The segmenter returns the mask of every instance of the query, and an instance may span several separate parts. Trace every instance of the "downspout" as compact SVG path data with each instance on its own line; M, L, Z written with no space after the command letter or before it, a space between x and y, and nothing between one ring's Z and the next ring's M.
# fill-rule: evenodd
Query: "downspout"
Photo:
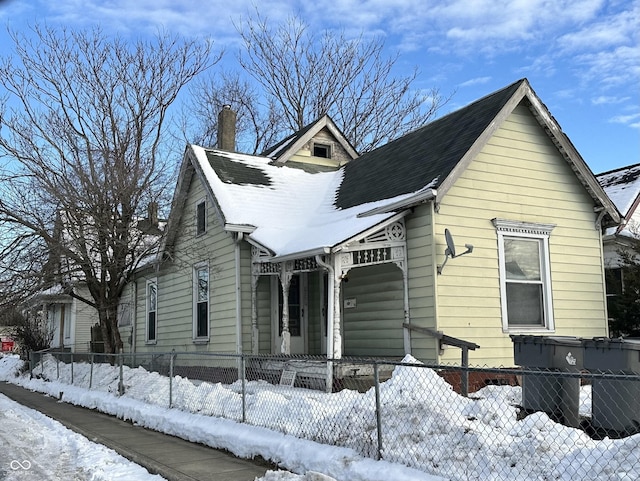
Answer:
M436 212L435 205L435 200L430 202L431 230L431 248L432 270L431 274L433 281L433 309L434 321L433 327L437 332L439 323L438 314L438 283L436 237L436 223L435 216ZM438 365L440 362L441 352L440 342L436 339L435 353L436 355L434 360Z
M596 210L598 214L595 225L598 234L600 254L601 264L601 272L603 291L603 302L605 318L605 329L604 336L608 338L610 334L609 329L608 307L607 298L606 275L604 256L604 250L602 230L603 231L601 224L606 211L603 207L600 211Z
M234 248L235 254L235 274L236 296L236 353L241 355L243 351L242 344L242 297L241 274L240 270L241 268L241 261L240 256L241 254L240 243L243 239L243 233L239 231L236 235Z
M326 345L327 367L327 373L326 392L332 392L333 380L333 364L330 360L334 358L333 332L334 316L334 283L335 271L332 265L326 263L322 260L320 255L316 255L315 258L317 264L328 271L329 281L327 284L328 288L327 297L327 341Z

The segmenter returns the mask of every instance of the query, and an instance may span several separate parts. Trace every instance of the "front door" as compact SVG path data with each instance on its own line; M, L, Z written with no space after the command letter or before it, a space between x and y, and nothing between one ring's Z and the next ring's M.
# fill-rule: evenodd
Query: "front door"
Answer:
M306 274L294 274L291 280L288 299L290 343L290 354L306 354L307 337L306 296L307 279ZM272 300L277 299L277 313L274 309L274 318L272 323L275 333L274 348L273 353L280 353L280 347L282 343L282 312L283 300L282 289L278 278L274 278L272 282Z

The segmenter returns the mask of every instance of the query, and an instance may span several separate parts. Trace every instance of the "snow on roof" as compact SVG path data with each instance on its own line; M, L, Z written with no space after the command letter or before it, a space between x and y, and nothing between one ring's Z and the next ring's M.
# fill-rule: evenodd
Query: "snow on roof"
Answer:
M329 172L312 173L284 165L271 165L268 158L208 149L192 145L196 160L213 192L227 224L248 225L256 228L251 234L252 239L271 250L277 257L330 248L393 216L395 212L358 217L361 213L413 196L415 192L384 200L342 209L335 207L336 194L343 178L343 169Z
M621 213L626 216L633 205L634 202L640 193L640 164L636 164L600 174L596 176L602 187Z
M634 216L632 210L636 200L640 194L640 164L636 164L599 174L596 177L603 188L605 192L625 218L629 221ZM618 232L623 235L631 235L630 229L626 228ZM606 234L609 235L616 233L616 227L607 229Z

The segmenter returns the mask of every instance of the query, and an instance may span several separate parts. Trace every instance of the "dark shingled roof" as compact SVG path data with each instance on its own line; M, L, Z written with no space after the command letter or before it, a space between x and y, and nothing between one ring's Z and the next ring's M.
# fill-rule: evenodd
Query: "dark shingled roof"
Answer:
M491 94L459 110L455 111L379 148L364 154L344 166L344 178L336 198L335 205L342 209L418 191L437 179L432 187L436 190L493 120L526 79L522 79L509 86Z
M206 151L207 158L210 164L220 179L225 183L243 185L261 185L270 186L271 182L268 176L260 169L235 161L211 151Z

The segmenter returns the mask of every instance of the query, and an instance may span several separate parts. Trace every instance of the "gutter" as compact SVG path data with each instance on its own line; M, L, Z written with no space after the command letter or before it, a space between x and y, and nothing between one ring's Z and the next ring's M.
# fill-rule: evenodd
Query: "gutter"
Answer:
M320 248L315 248L304 251L297 252L280 256L277 256L267 259L270 262L284 262L294 260L296 260L307 257L316 257L316 262L318 256L327 254L331 251L329 247L318 247Z
M360 218L378 214L382 214L389 213L403 209L435 199L437 196L437 189L428 188L418 192L412 196L392 203L363 212L356 216Z

